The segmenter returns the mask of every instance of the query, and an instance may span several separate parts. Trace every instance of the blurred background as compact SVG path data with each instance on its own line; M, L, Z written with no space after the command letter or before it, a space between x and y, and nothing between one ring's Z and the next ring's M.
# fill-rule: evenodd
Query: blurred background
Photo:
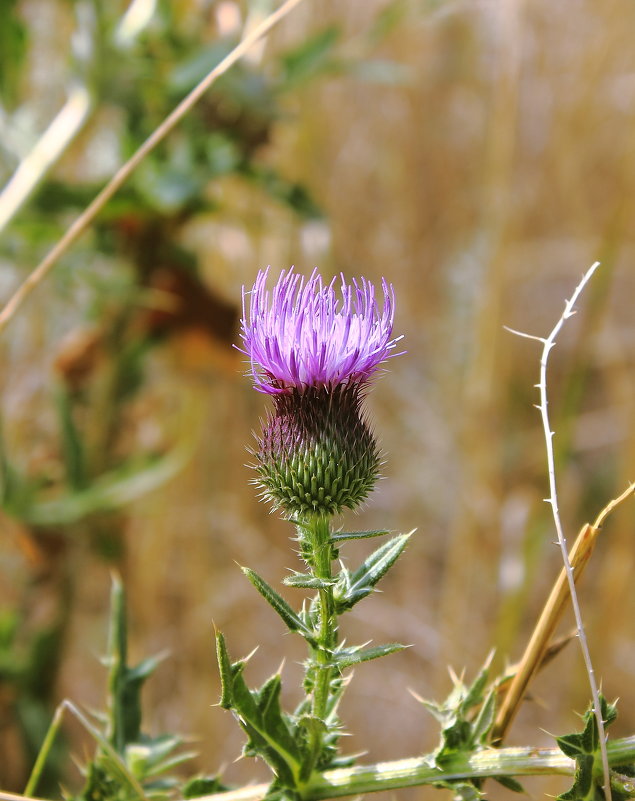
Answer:
M356 640L412 642L411 650L359 667L342 706L350 753L367 749L366 762L393 759L430 751L437 743L437 724L407 691L440 700L451 688L447 667L474 675L493 646L498 669L517 659L560 566L549 509L543 437L536 409L539 344L506 333L503 325L546 336L583 273L596 260L603 262L551 354L550 391L562 517L569 540L635 477L634 301L635 295L635 6L627 0L595 2L378 0L349 4L305 1L221 80L141 167L25 304L0 339L2 508L0 522L0 788L21 790L55 704L67 696L88 709L103 706L110 573L121 572L129 594L131 660L167 650L167 657L145 690L145 725L150 731L176 730L192 737L204 773L224 768L227 781L265 780L265 769L249 760L236 763L243 737L229 714L216 707L219 685L213 651L213 626L222 629L235 658L260 645L246 672L253 685L275 671L285 653L285 695L289 708L298 700L303 652L237 567L250 565L274 586L296 565L292 528L256 500L247 450L269 402L252 389L236 344L241 290L262 267L285 268L391 280L397 296L396 334L404 334L407 354L391 361L367 401L386 459L383 479L361 513L342 518L344 528L418 529L408 550L374 597L354 609L343 627ZM200 0L0 0L0 299L6 300L117 168L207 71L273 8L273 3ZM621 697L614 737L635 732L635 587L633 581L635 504L630 500L608 522L579 591L595 666L608 699ZM552 744L548 734L574 730L590 696L581 656L574 642L537 678L508 738L509 744ZM70 759L51 766L50 785L80 781ZM567 782L553 779L526 784L536 796L563 791ZM71 723L70 748L81 756L87 737ZM352 565L368 550L362 543L343 552ZM300 590L282 590L298 606Z

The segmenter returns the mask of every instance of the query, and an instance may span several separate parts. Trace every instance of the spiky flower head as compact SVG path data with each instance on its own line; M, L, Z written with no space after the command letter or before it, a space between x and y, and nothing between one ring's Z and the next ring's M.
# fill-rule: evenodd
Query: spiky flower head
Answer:
M243 289L242 350L250 359L255 389L270 394L279 394L294 389L302 391L308 387L334 387L343 383L364 383L375 373L382 362L390 357L398 339L391 339L394 314L394 289L382 280L384 301L381 309L376 299L374 285L364 278L349 283L341 276L340 299L335 289L336 278L326 286L316 268L308 280L291 270L283 271L271 292L267 288L268 270L260 271L252 289L248 293Z
M383 305L377 302L374 285L363 278L347 283L342 275L339 296L335 289L336 279L326 286L316 269L308 279L291 270L282 272L272 291L267 290L268 269L259 273L251 291L243 290L242 351L249 357L255 388L274 397L274 412L267 418L255 453L262 495L291 516L300 517L309 514L333 514L345 508L354 508L369 494L379 475L380 458L377 444L361 410L364 391L382 362L393 355L397 339L393 339L394 290L382 279Z

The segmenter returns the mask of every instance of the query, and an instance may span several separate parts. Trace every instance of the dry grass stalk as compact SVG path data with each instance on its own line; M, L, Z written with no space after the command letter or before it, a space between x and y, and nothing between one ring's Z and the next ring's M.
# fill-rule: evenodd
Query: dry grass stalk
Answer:
M562 616L569 593L566 571L563 567L543 608L499 711L492 733L492 739L497 745L501 744L526 693L527 688L532 678L540 668L549 652L550 642L556 627ZM607 517L619 504L635 493L635 484L630 484L620 496L610 502L600 513L593 524L584 524L569 554L569 558L576 582L578 581L591 556L603 524Z

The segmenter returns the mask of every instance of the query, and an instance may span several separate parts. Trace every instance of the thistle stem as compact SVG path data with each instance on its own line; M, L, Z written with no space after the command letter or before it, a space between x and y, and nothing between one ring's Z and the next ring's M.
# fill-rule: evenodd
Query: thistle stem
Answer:
M318 589L318 620L316 628L316 646L313 650L315 675L312 700L312 716L324 721L327 716L333 674L332 653L337 643L338 634L337 619L333 594L333 589L330 584ZM330 540L331 532L328 518L322 515L316 517L309 521L305 529L305 536L308 540L309 550L307 554L309 567L315 577L329 582L332 578L331 566L333 551Z
M433 754L409 759L330 770L315 776L303 797L311 801L348 796L355 796L366 793L434 784L441 781L474 780L500 776L561 775L573 776L576 763L557 748L525 747L513 747L498 749L485 749L470 755L457 753L450 758L441 770L435 763ZM263 801L267 795L268 785L252 785L233 791L201 797L198 801ZM612 766L628 765L635 760L635 737L629 737L619 740L615 739L607 743L608 762Z

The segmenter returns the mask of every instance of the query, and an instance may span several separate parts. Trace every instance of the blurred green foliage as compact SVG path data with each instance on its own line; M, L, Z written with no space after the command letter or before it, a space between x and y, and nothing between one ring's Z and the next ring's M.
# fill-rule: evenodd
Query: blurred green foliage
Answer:
M80 792L69 797L84 801L123 801L143 798L158 801L168 798L170 791L180 786L182 782L171 772L192 758L193 754L182 749L183 741L178 735L164 734L153 737L142 732L142 709L141 692L145 682L153 673L161 661L160 657L145 659L133 668L128 665L127 652L128 644L126 599L121 581L115 577L112 584L110 623L110 641L106 663L109 670L106 709L103 713L94 713L89 719L70 702L65 702L58 708L29 778L25 792L30 795L41 789L46 768L53 755L64 713L73 713L95 740L94 755L81 765L84 785ZM212 778L198 777L187 784L185 797L191 797L220 788L220 784Z
M0 18L3 22L0 26L0 96L5 106L11 108L15 103L19 95L19 81L27 47L27 27L17 13L18 0L0 0Z

